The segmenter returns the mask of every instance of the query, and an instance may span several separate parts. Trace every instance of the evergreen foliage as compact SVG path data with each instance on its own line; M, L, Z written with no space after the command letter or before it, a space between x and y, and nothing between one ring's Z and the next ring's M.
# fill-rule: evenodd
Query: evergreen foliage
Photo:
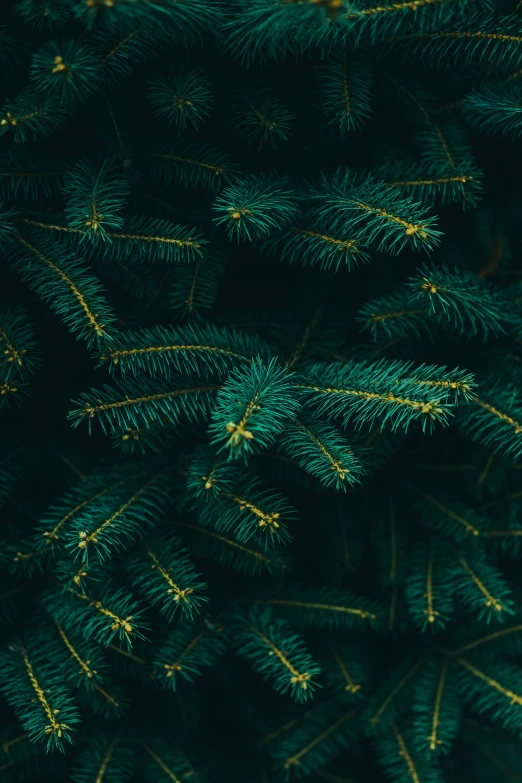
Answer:
M0 781L99 783L290 783L294 780L339 783L490 783L522 776L522 595L519 568L522 551L522 293L520 257L521 9L515 0L45 0L13 0L0 6L0 235L2 274L0 289L0 703Z

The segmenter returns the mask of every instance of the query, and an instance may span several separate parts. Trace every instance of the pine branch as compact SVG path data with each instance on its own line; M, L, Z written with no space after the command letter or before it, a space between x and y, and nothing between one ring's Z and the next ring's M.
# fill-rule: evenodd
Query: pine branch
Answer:
M2 656L2 674L0 686L8 703L13 707L31 741L47 742L47 749L64 751L64 742L72 742L71 734L74 724L79 723L79 715L73 704L69 694L57 677L57 673L52 670L51 662L45 659L45 650L29 650L18 645L12 645Z
M292 421L298 413L299 406L285 370L273 360L264 365L259 358L243 369L239 369L234 372L218 393L210 427L211 443L219 447L219 451L228 451L229 458L242 458L246 461L252 454L269 447L282 432L288 422Z
M157 326L135 332L119 332L114 338L108 350L99 354L99 364L109 363L109 369L114 372L120 371L122 375L131 374L137 376L143 372L153 375L168 376L172 370L178 373L221 377L234 366L248 365L257 354L268 356L270 351L268 345L259 339L244 333L210 325L196 326L165 327Z
M180 680L192 683L195 679L203 674L203 670L212 666L225 652L228 646L226 632L221 625L218 618L211 622L205 621L197 621L180 625L167 636L164 644L156 654L154 664L158 669L156 681L161 688L170 688L175 691Z
M407 431L412 422L419 421L423 431L431 430L437 421L446 426L452 413L451 406L445 401L446 395L444 390L429 385L412 382L407 378L410 367L399 362L389 363L382 361L371 364L352 362L345 364L337 363L312 365L306 370L306 383L296 383L305 406L311 408L318 416L325 416L328 420L342 419L344 428L352 421L357 428L367 427L372 429L376 422L389 424L394 431L400 427ZM405 377L400 378L402 367Z
M85 339L89 346L98 341L109 339L115 319L111 309L106 301L102 287L98 280L71 254L53 245L52 249L47 243L34 244L16 233L16 253L10 260L12 266L26 283L39 294L62 319L69 329L80 339Z
M315 420L297 420L284 431L284 449L292 459L296 460L301 467L312 475L316 476L323 485L334 488L339 491L346 491L350 487L359 483L365 472L364 465L353 451L351 446L342 432L335 427Z
M178 610L182 617L192 618L201 611L201 605L208 600L202 593L206 590L206 585L197 572L191 560L189 551L181 545L180 539L165 534L161 537L148 540L145 547L131 559L127 567L133 584L140 593L172 621Z
M257 239L264 237L296 220L299 212L294 192L290 190L288 180L263 175L252 175L238 180L232 185L224 189L214 202L214 210L218 216L214 219L217 224L225 226L230 240L235 237L238 241L245 240L251 242Z
M317 686L314 678L320 674L320 669L309 653L302 638L298 636L284 620L275 620L271 617L270 610L261 612L252 611L247 615L235 614L232 631L234 643L238 655L250 662L254 670L263 676L263 680L271 680L273 689L285 695L288 691L294 700L301 702L311 699Z
M100 87L100 63L92 52L84 45L78 42L69 40L49 41L45 44L34 54L30 73L37 89L44 94L49 95L66 103L76 101L84 102L94 94Z
M159 120L166 123L169 127L176 126L179 134L190 126L193 130L197 131L201 123L210 113L213 101L212 86L204 69L200 68L191 71L183 70L178 72L171 68L166 75L150 82L148 87L147 96L153 111Z

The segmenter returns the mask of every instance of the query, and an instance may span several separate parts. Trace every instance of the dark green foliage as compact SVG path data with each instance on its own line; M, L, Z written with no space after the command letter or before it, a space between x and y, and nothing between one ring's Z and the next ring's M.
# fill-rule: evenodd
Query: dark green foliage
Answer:
M256 359L251 362L249 366L232 374L218 394L210 428L211 440L221 451L227 451L230 458L242 458L246 461L250 455L271 445L287 424L295 418L300 407L286 371L273 360L264 365L261 361Z
M84 507L79 514L74 516L66 533L66 545L74 558L82 558L87 565L90 558L104 560L116 552L127 549L136 539L141 537L151 528L164 517L172 497L172 487L167 469L161 467L151 473L150 469L137 481L130 485L125 483L112 489L94 502Z
M416 33L397 37L389 46L397 49L404 58L419 58L423 61L435 64L440 68L448 69L457 65L469 65L472 61L476 66L487 62L494 57L496 68L515 69L519 66L521 55L521 43L518 37L519 23L517 15L494 17L476 14L468 19L461 21L457 30L451 15L448 21L437 26L433 31Z
M205 190L218 190L230 179L237 175L237 167L233 157L229 153L199 142L189 143L179 142L175 144L165 145L161 151L150 152L153 177L166 184Z
M200 502L194 505L198 512L198 520L201 525L211 528L219 533L233 533L234 538L241 544L245 544L253 539L259 541L266 549L271 548L274 542L287 542L291 537L287 523L294 517L295 513L283 495L270 489L259 478L246 475L234 481L230 490L219 488L217 496L206 503ZM210 472L204 484L213 483L217 472Z
M522 452L522 427L520 423L522 419L522 408L519 400L520 394L519 389L511 384L496 380L492 380L479 388L478 395L469 406L459 411L459 425L464 429L470 437L488 447L494 447L502 454L511 459L516 460Z
M94 734L89 748L84 749L79 756L71 777L72 783L87 783L101 776L105 783L127 783L133 775L135 766L135 748L129 736L122 736L120 731L113 732L108 734L100 732Z
M414 750L414 740L410 728L404 729L394 723L386 734L376 742L376 749L380 763L386 771L388 779L393 783L402 783L416 778L424 783L443 783L443 778L439 767Z
M121 229L123 224L123 212L128 196L128 186L117 170L105 161L100 166L86 161L80 161L64 180L63 194L66 204L66 216L69 227L83 232L82 239L93 241L99 238L104 241L110 240L107 230Z
M199 782L201 778L195 771L188 758L184 755L176 744L167 742L154 738L150 745L145 743L144 748L147 758L144 770L145 780L149 783L169 783L174 778L182 783L188 783L195 780Z
M478 205L482 199L483 181L483 173L466 159L458 163L458 168L453 161L433 161L409 164L398 164L393 161L386 165L380 167L373 172L378 180L385 182L387 186L400 189L406 195L431 205L459 204L465 210Z
M149 84L147 96L153 111L160 121L166 122L169 127L177 126L178 134L190 127L194 130L198 129L200 124L210 112L213 98L211 84L204 70L200 69L179 73L172 69L165 75Z
M450 548L440 540L434 538L429 542L424 542L418 545L412 555L408 573L408 582L406 590L406 598L409 612L416 627L423 631L429 629L435 633L446 627L454 610L454 596L456 589L456 565L453 554Z
M342 491L347 491L349 487L360 482L365 471L364 466L352 449L341 430L331 425L312 420L297 420L285 430L285 451L305 470L318 478L321 483Z
M2 672L0 686L5 698L15 711L31 741L46 741L48 748L56 748L63 751L64 742L73 742L71 734L80 718L69 693L62 683L58 673L53 667L53 662L47 657L45 648L32 647L26 648L19 643L14 642L2 654ZM37 710L33 709L36 701Z
M462 556L457 554L457 559L459 568L455 575L457 597L466 608L477 615L478 619L488 623L492 621L502 623L508 620L509 615L513 613L514 604L511 590L499 569L489 561L483 551L479 549Z
M434 485L431 492L420 488L413 488L414 502L418 510L422 522L442 535L457 542L473 541L485 533L489 525L489 521L485 513L477 512L473 507L446 494L442 487Z
M109 351L100 353L100 364L109 363L110 371L138 375L143 372L166 377L172 372L217 377L225 375L227 370L235 365L250 362L256 354L269 354L268 346L261 341L243 333L213 326L189 326L182 327L155 327L137 332L121 332L111 341Z
M323 69L323 107L332 124L336 126L342 135L353 130L359 130L363 127L371 112L372 74L368 56L363 53L358 53L350 59L347 53L342 60L331 60L326 63Z
M191 550L198 556L218 564L224 568L230 568L240 574L248 574L256 576L265 573L280 576L287 572L288 566L280 552L266 549L262 542L255 542L249 541L248 545L238 542L232 533L225 534L199 525L184 523L175 523L175 530L189 545Z
M410 380L411 366L406 363L381 361L373 364L358 362L342 363L332 363L328 365L312 365L306 372L306 383L297 384L306 405L311 407L317 414L330 420L341 419L345 428L352 420L356 428L373 426L375 422L391 424L393 431L402 426L406 431L412 422L419 421L423 430L431 430L437 421L446 426L452 413L452 406L446 402L449 389L426 383L417 383L414 377Z
M10 261L13 268L28 285L37 292L63 320L65 324L79 339L83 339L90 345L104 339L110 339L111 329L115 319L111 309L105 298L104 291L98 279L77 258L64 248L44 242L34 243L17 234L15 247L11 253Z
M260 89L247 96L238 104L235 116L232 121L232 127L240 134L246 137L249 143L257 143L259 149L269 143L276 150L279 143L288 141L291 130L291 125L294 118L277 96L273 95L267 90Z
M361 178L348 171L339 170L314 196L314 214L331 221L332 229L337 232L341 231L392 255L400 253L408 247L417 250L430 251L440 243L441 232L436 229L437 219L429 213L423 205L406 195L397 187L383 187L381 183L370 177Z
M328 704L321 710L317 711L301 724L291 728L270 750L274 772L287 779L305 777L324 766L354 744L360 731L360 717L356 708L345 705Z
M12 138L15 143L20 143L34 140L40 137L44 138L54 133L68 120L69 110L57 100L46 94L39 94L27 87L14 99L7 100L3 105L0 114L0 136L12 133Z
M419 676L426 662L427 658L424 651L410 654L400 661L388 667L387 673L382 677L368 700L363 714L366 730L370 733L382 733L388 731L395 721L408 712Z
M441 323L448 322L454 329L462 334L481 335L485 337L489 334L497 335L503 332L510 314L499 292L494 290L488 282L478 278L471 273L461 270L450 271L447 267L438 267L425 265L419 270L417 278L411 278L407 284L411 292L412 300L419 304L426 304L430 313Z
M210 410L214 392L219 387L203 383L199 380L187 386L174 382L161 381L161 386L147 378L138 382L125 380L116 386L106 386L101 390L84 393L76 404L80 406L70 412L69 417L74 427L87 417L90 425L92 419L98 419L104 432L114 432L118 429L126 429L131 435L133 430L148 426L153 423L164 425L168 423L177 424L180 419L190 421L205 419Z
M318 266L321 270L338 272L344 268L350 269L369 260L369 256L365 249L364 241L357 232L339 228L331 225L332 221L319 219L312 222L311 228L292 227L269 238L263 243L263 249L275 255L279 255L290 263L298 263L309 267Z
M206 252L192 264L180 266L172 270L169 292L169 305L175 315L192 317L197 316L202 316L212 309L216 299L219 286L226 270L227 259L211 253Z
M57 0L45 0L41 3L40 0L18 0L15 7L17 12L22 18L36 27L41 29L46 28L52 29L60 26L72 16L72 10L70 6Z
M271 589L270 595L275 597L259 598L254 598L252 603L270 606L276 613L285 616L297 626L305 628L327 628L331 629L346 628L354 629L370 627L379 622L381 610L372 600L334 588L314 587L284 584Z
M522 551L521 437L522 297L520 250L519 84L522 67L520 10L512 0L279 0L17 0L0 6L0 62L5 76L0 121L0 238L4 260L0 298L0 503L3 511L0 544L0 694L6 718L0 736L0 778L8 783L70 780L74 783L282 783L300 778L315 783L488 783L520 777L522 615L519 568Z
M519 725L522 702L520 695L522 683L521 678L522 674L519 667L505 662L482 664L479 660L464 658L456 659L459 666L459 690L465 702L470 703L479 714L487 714L502 727L515 732Z
M251 662L253 669L265 679L271 681L274 689L283 694L289 692L295 701L303 702L311 699L318 684L314 678L320 674L320 669L309 653L301 637L294 633L284 620L274 620L269 610L261 612L252 611L247 615L236 614L233 626L233 634L234 644L239 656Z
M142 618L143 611L132 595L121 589L115 589L112 585L103 589L99 586L95 593L86 593L74 587L68 587L63 590L58 589L45 593L42 600L52 616L65 630L83 634L86 640L93 639L106 648L114 641L119 641L119 646L131 650L134 640L145 638L142 632L147 627Z
M59 180L63 172L63 163L35 158L23 152L12 151L1 156L0 169L0 190L2 197L11 199L21 197L28 199L37 199L43 196L49 196L56 191Z
M214 219L217 223L225 226L229 237L241 240L253 241L283 227L297 218L298 210L295 194L288 189L288 181L258 175L243 178L225 189L214 203L214 209L219 215Z
M160 538L152 539L128 565L132 583L136 588L151 604L156 605L171 621L178 610L181 616L190 618L200 611L200 606L208 599L202 594L206 588L190 559L189 551L183 547L179 539L169 534ZM153 574L151 579L150 573L151 569Z
M13 305L9 308L0 311L0 369L1 377L5 379L25 378L41 367L41 360L39 354L39 347L35 337L34 327L25 309L19 305Z
M98 90L100 83L100 63L92 52L86 46L69 40L49 41L34 54L31 69L31 77L35 83L37 89L54 97L66 101L76 100L85 101Z
M497 133L515 138L521 135L522 129L522 116L519 101L519 89L517 85L509 83L494 87L485 86L467 96L463 102L463 113L470 125L488 134L493 134Z
M179 625L167 635L164 645L157 651L154 664L158 668L156 682L160 688L169 688L175 690L180 681L192 683L195 679L203 674L204 670L214 665L227 649L226 629L219 617L213 619L209 618Z
M417 689L418 699L415 704L416 713L413 726L413 743L416 750L420 753L425 752L428 756L448 753L457 735L461 719L461 707L457 694L457 678L456 665L447 658L432 658L427 661L417 681Z

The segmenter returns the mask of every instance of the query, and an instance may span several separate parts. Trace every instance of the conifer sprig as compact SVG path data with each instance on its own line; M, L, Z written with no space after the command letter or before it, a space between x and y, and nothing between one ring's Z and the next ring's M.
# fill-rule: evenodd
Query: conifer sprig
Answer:
M174 371L179 374L208 377L222 377L228 370L243 364L248 365L256 355L269 355L269 346L260 339L241 332L211 325L188 325L175 327L164 327L158 326L135 332L121 332L116 334L107 351L100 352L99 356L100 364L109 363L109 369L113 372L119 372L123 375L130 374L136 376L143 372L153 375L168 376Z
M228 380L218 394L210 428L211 442L232 458L241 458L246 461L250 455L271 445L289 422L295 418L300 407L286 371L274 359L265 365L259 358L243 369L237 370Z
M92 96L100 87L100 63L93 52L87 47L81 43L69 40L53 40L48 42L36 52L33 58L31 69L31 77L37 89L44 93L67 102L78 100L83 102Z
M408 380L408 365L404 366L399 362L391 363L382 361L372 364L359 362L323 364L315 364L308 368L303 382L295 382L306 407L310 407L315 413L330 420L341 419L345 428L352 421L357 428L372 428L376 422L390 425L394 431L400 427L407 431L414 421L420 422L423 431L431 430L437 421L446 426L452 414L452 405L447 402L447 391L431 385Z
M29 140L33 141L39 137L44 138L53 134L64 125L70 115L67 105L60 102L48 94L40 94L27 87L14 99L6 101L0 111L0 135L11 134L15 144L23 143Z
M402 192L400 188L388 187L369 177L362 180L348 171L338 170L334 176L326 180L322 188L313 194L314 214L330 221L335 230L351 235L357 231L365 244L373 244L380 250L395 255L410 247L411 249L429 251L435 248L440 242L441 232L436 229L437 218L429 213L422 204Z
M228 646L227 630L223 624L221 617L214 618L210 617L179 625L167 636L164 644L156 653L154 664L158 669L157 683L161 687L176 690L180 681L190 683L203 674L205 669L210 668L225 652Z
M498 335L505 332L510 313L500 293L492 287L490 283L465 270L450 270L446 267L437 267L433 265L424 265L419 271L416 277L410 279L407 284L413 300L422 306L427 306L431 314L441 323L448 322L459 334L481 335L485 337L489 334Z
M20 234L15 234L16 245L10 257L10 262L13 268L27 284L37 292L63 320L66 325L77 338L86 340L89 346L99 341L110 339L115 317L105 298L103 289L98 279L69 252L57 245L27 239Z
M128 566L131 579L137 590L172 621L176 613L190 619L201 610L202 605L208 600L203 594L206 587L191 561L189 550L183 547L179 539L171 535L164 535L148 541L145 546L130 562Z
M63 193L66 204L66 215L69 227L83 232L82 237L94 242L98 238L105 241L110 240L107 231L116 231L123 226L123 211L128 201L128 185L109 160L104 160L101 165L80 160L64 179Z
M218 497L196 505L199 523L220 533L232 532L235 539L241 544L249 543L252 539L270 550L275 542L280 544L288 542L291 537L288 525L295 515L295 511L281 494L266 487L263 481L256 477L247 476L236 482L230 490L220 488Z
M31 741L46 741L48 749L64 751L64 742L73 742L71 734L74 730L74 725L79 722L79 715L67 690L60 681L56 671L52 670L52 661L45 659L45 650L24 646L14 643L2 655L2 669L1 688L8 703L13 707L19 718Z
M347 52L342 59L330 59L324 64L322 72L323 94L323 107L332 124L336 126L343 136L351 131L359 130L363 127L371 113L372 83L373 79L368 54L363 52L359 52L350 58Z
M93 639L106 648L117 639L119 646L130 651L134 641L146 638L143 633L148 627L143 618L143 609L131 594L122 589L109 585L94 594L89 587L89 594L75 587L51 589L42 596L42 601L51 615L65 630L80 633L88 640Z
M287 142L290 135L292 122L295 118L288 110L280 99L265 89L259 89L246 97L237 106L236 113L231 122L232 126L237 132L246 137L249 143L257 143L259 150L268 143L276 150L280 142Z
M171 381L156 382L142 377L139 381L133 380L125 380L114 386L105 385L103 389L84 393L77 402L78 407L70 412L69 417L73 426L77 426L84 419L88 419L90 425L93 418L99 420L104 433L113 433L119 430L138 430L156 423L165 425L169 423L176 425L180 420L191 421L203 421L207 418L213 403L215 392L220 388L219 384L202 383L200 379L182 384Z
M304 420L298 419L287 428L284 433L284 450L305 470L318 478L323 485L334 488L340 491L346 491L361 481L365 471L364 465L358 457L343 432L332 425L315 420Z
M287 180L261 175L252 175L239 180L227 187L215 201L214 210L219 214L215 219L216 223L224 225L230 238L251 241L264 237L296 220L299 211L295 194L291 191Z
M148 87L147 96L154 112L160 121L166 122L169 127L176 126L179 134L190 126L196 132L203 121L210 113L213 101L212 86L204 69L199 68L192 71L184 71L178 72L174 69L170 69L166 75L150 82Z
M302 702L311 699L317 686L315 679L320 673L320 669L307 650L304 642L290 627L284 620L273 620L270 611L259 612L252 611L247 615L237 614L234 618L234 644L240 657L244 657L265 680L271 680L275 690L284 694L289 692L294 700Z

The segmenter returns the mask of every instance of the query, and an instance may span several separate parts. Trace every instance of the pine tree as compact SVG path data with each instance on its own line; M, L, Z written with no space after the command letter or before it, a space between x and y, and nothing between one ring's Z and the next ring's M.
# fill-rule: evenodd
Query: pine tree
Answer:
M383 0L12 0L0 8L0 237L3 255L0 294L0 625L0 697L5 717L0 733L0 781L68 780L74 783L331 781L335 783L488 783L522 777L522 585L518 568L522 551L522 291L519 247L522 11L516 0Z

